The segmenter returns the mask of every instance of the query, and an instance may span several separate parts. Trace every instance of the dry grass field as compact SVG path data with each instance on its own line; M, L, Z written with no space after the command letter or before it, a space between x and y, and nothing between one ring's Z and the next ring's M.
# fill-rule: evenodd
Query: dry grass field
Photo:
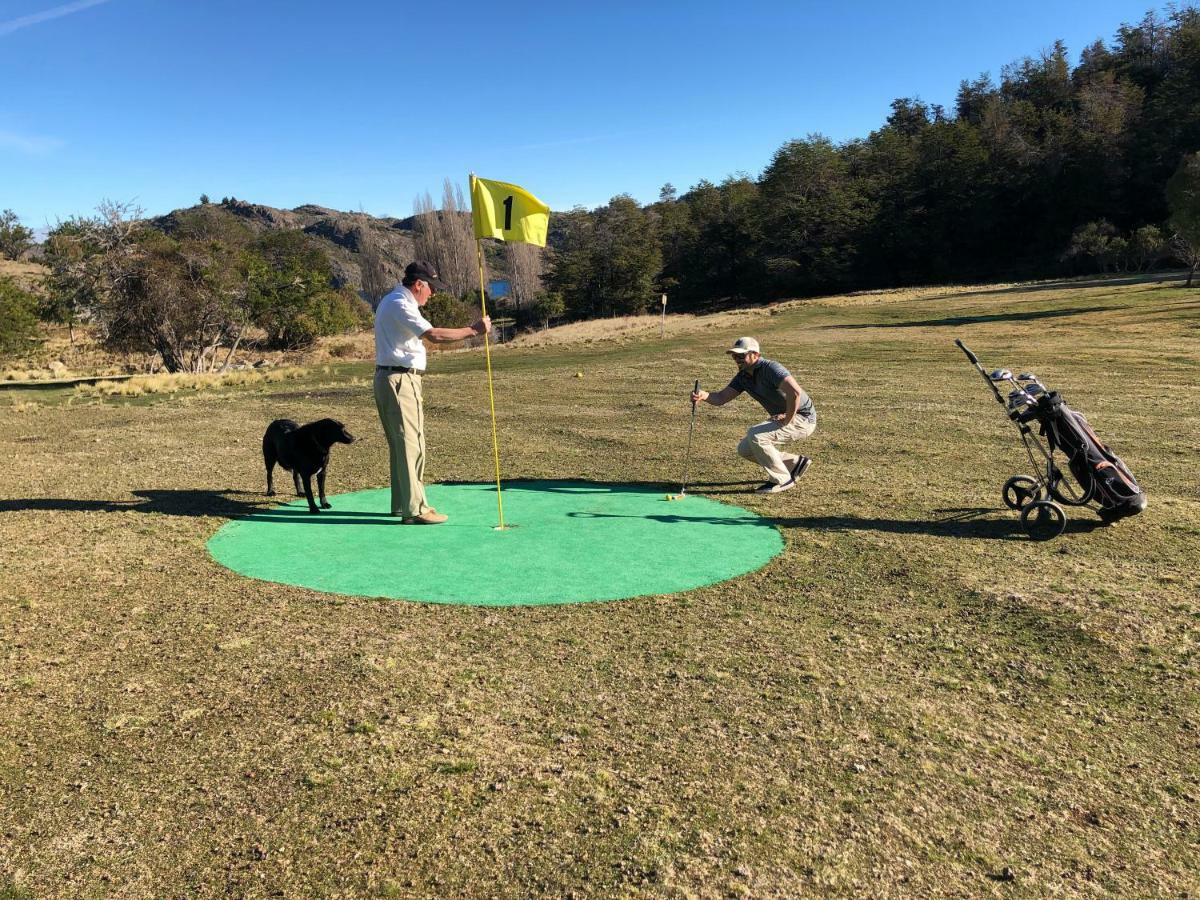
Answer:
M266 506L259 441L270 419L337 416L364 440L333 452L331 494L386 484L387 454L371 399L369 362L332 360L296 378L133 397L60 389L0 390L0 897L159 896L800 896L1187 896L1200 890L1200 594L1196 570L1200 547L1200 294L1172 281L1122 280L858 295L670 322L666 342L652 326L493 352L504 475L679 485L693 379L717 389L732 373L722 348L751 333L809 389L820 411L811 471L793 492L754 496L755 472L732 448L757 411L749 399L698 416L692 462L693 490L773 517L787 550L758 573L686 594L577 606L493 609L383 602L247 580L215 564L204 542L231 517ZM1034 371L1084 413L1132 467L1151 498L1145 514L1105 529L1085 510L1055 542L1030 542L998 499L1002 481L1027 467L1014 431L952 340L962 337L987 365ZM425 383L432 480L489 480L490 418L481 353L439 354Z

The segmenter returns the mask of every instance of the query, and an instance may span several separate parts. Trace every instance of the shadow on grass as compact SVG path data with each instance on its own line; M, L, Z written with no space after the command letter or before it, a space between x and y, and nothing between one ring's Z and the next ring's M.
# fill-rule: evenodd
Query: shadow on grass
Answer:
M131 501L78 499L74 498L41 498L0 500L0 513L27 511L122 512L128 511L178 516L215 516L236 517L264 511L257 503L239 499L238 496L259 497L258 504L266 500L265 494L235 490L222 491L205 489L188 490L139 490L132 493L140 499Z
M751 515L736 518L662 513L663 514L627 514L584 512L572 512L567 514L567 518L582 519L638 519L655 521L666 524L687 523L698 523L720 525L757 526L775 527L780 523L776 520L765 516Z
M1018 293L1030 293L1071 289L1082 289L1117 286L1128 286L1138 284L1158 284L1186 282L1187 272L1175 272L1142 273L1132 275L1053 280L1032 285L1018 285L990 290L973 292L968 296L977 297ZM948 294L947 296L965 296L961 294Z
M822 516L780 518L773 521L780 527L842 532L871 531L898 534L915 534L945 537L1027 541L1016 513L996 518L997 509L984 507L933 510L943 516L935 519L893 519L880 517ZM1097 519L1068 519L1064 535L1089 532L1105 524Z
M298 506L267 505L289 500L290 494L269 498L263 493L234 490L192 490L142 490L132 492L138 500L130 501L45 498L0 500L0 513L27 511L128 512L184 517L209 516L233 519L253 518L257 520L313 524L395 524L397 518L385 513L324 509L318 514L310 513L305 502ZM239 499L242 497L259 498L255 500Z
M384 512L336 510L337 495L332 496L334 507L313 515L305 504L290 506L273 505L291 500L290 493L271 498L264 493L236 490L191 489L177 490L146 490L132 491L137 500L118 500L59 498L0 499L0 514L27 511L108 512L133 512L174 516L213 516L237 519L252 517L256 519L321 524L388 524L396 522L396 517ZM577 480L526 480L503 481L503 491L537 491L579 495L667 491L673 487L660 482L638 482L608 483ZM440 484L475 486L483 490L494 490L494 482L447 481Z
M1011 321L1028 321L1075 316L1095 312L1104 312L1130 308L1126 306L1094 306L1084 308L1060 310L1045 310L1034 312L1015 312L944 317L939 319L928 319L899 322L851 323L819 326L824 329L836 330L840 329L897 328L958 326Z
M727 518L688 515L683 512L654 514L632 514L573 512L567 515L572 518L630 518L647 519L669 524L683 522L723 525L744 525L792 528L823 532L848 532L871 531L898 534L917 534L943 537L1029 541L1015 515L995 518L996 508L970 508L937 510L933 512L945 514L940 518L927 520L848 516L773 517L768 515ZM1104 525L1100 520L1069 520L1064 534L1087 533Z
M41 498L0 500L0 513L29 511L128 512L175 516L208 516L301 524L342 525L395 524L398 519L386 513L335 509L322 510L321 514L311 514L305 506L264 506L270 500L257 492L223 490L135 490L136 501ZM931 519L902 519L846 515L785 517L753 514L735 517L717 517L687 514L686 507L672 506L673 511L643 515L616 514L579 511L568 513L569 518L643 518L665 523L683 522L778 527L837 532L871 531L898 534L920 534L945 537L1028 541L1015 514L999 514L997 509L982 507L933 510L940 517ZM527 491L587 495L670 490L671 486L658 482L603 483L572 480L516 480L504 483L504 491ZM742 483L702 482L692 485L708 494L743 492ZM1069 519L1064 534L1086 533L1104 525L1098 519ZM443 482L455 485L473 485L485 490L493 488L492 484L477 482ZM716 487L730 487L725 491L710 489Z

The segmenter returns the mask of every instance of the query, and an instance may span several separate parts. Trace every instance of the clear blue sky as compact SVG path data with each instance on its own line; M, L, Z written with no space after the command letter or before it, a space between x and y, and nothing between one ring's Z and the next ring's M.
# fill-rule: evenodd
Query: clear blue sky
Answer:
M1110 42L1121 22L1138 22L1149 7L1143 0L1025 0L980 4L948 0L829 2L615 2L431 3L289 0L0 0L0 209L12 207L30 228L92 210L101 199L134 200L151 215L192 204L202 192L284 207L307 203L407 217L418 192L439 196L445 176L465 183L467 172L522 184L556 209L599 206L620 192L649 203L668 180L683 191L703 178L717 181L737 172L758 175L782 142L818 131L838 141L865 135L884 121L894 97L913 96L951 107L959 82L1065 40L1073 56L1097 37Z

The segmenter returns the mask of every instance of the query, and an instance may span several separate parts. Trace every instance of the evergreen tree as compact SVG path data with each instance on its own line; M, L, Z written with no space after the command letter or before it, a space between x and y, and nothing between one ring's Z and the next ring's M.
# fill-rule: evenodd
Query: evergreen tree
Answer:
M1200 151L1186 158L1168 183L1166 191L1171 211L1170 223L1175 232L1175 247L1189 267L1187 287L1191 287L1196 268L1200 261Z
M0 357L20 354L34 345L37 339L36 297L21 289L11 278L0 276Z
M15 260L19 259L33 244L33 231L21 225L16 213L9 208L0 212L0 257Z

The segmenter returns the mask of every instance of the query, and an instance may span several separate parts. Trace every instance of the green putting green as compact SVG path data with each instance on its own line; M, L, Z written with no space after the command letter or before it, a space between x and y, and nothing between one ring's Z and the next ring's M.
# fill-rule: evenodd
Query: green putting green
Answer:
M491 606L540 605L602 601L679 592L723 581L759 568L783 550L783 539L771 521L747 510L693 495L669 502L663 493L644 487L570 481L505 482L503 496L506 530L499 530L494 484L435 484L427 487L428 501L451 519L438 526L403 526L389 514L389 490L375 489L331 497L333 508L313 516L302 499L232 521L220 529L207 544L214 559L231 569L249 577L336 593L437 603Z

